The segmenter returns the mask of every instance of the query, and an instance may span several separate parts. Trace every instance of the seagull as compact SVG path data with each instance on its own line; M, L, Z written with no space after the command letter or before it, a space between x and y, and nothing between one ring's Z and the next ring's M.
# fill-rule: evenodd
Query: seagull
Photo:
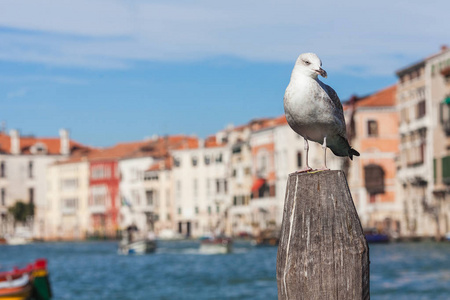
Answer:
M307 172L312 170L308 163L308 155L309 147L308 140L321 144L324 151L324 166L318 170L329 170L326 164L326 147L330 148L335 155L339 156L348 157L352 160L354 156L359 156L360 154L350 146L347 139L346 128L342 105L336 92L329 86L325 84L318 79L318 74L327 79L327 73L322 67L322 62L316 54L312 53L303 53L297 59L291 75L290 82L286 89L284 99L284 108L287 121L290 127L298 134L304 138L304 148L306 151L306 167L296 172Z

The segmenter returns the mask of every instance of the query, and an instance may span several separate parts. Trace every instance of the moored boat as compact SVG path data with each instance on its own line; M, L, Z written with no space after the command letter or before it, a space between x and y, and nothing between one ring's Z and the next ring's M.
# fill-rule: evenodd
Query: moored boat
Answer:
M370 243L389 243L390 241L390 236L387 234L382 232L378 232L376 229L372 228L369 228L364 230L364 234L367 242Z
M200 245L199 252L203 254L224 254L231 253L232 251L232 239L227 237L212 237L210 238L205 238L201 240Z
M121 254L125 255L132 254L144 254L151 253L155 252L157 246L156 241L157 240L142 239L141 240L137 240L132 242L124 241L120 241L119 246L118 253Z
M264 230L257 236L252 240L252 245L259 247L268 246L278 246L279 242L279 230Z
M38 259L33 263L28 265L22 269L15 268L10 271L0 273L0 300L46 300L51 299L52 296L49 279L48 280L47 261L44 259Z

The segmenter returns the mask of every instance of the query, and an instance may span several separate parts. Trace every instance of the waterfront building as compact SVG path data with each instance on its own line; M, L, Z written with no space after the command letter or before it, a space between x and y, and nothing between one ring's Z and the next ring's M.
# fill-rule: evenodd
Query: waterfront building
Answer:
M144 147L149 142L145 141L136 141L138 142L120 143L112 147L98 150L89 156L89 204L88 202L90 224L88 232L88 236L113 238L117 236L120 229L119 218L119 214L121 206L121 197L119 189L122 174L119 168L119 160L128 155ZM129 177L129 174L124 175Z
M168 189L172 188L170 151L178 149L197 147L197 138L181 135L170 136L160 137L156 136L149 140L134 151L129 153L121 158L119 162L119 167L121 175L120 188L121 201L120 218L120 228L123 229L131 225L136 225L139 230L143 232L155 231L159 232L161 228L173 229L175 225L167 223L172 222L173 218L171 207L173 202L170 198L172 193Z
M425 205L424 209L435 221L435 237L442 238L445 234L450 232L450 49L444 46L439 53L428 58L425 69L426 76L429 80L429 98L431 99L433 132L432 136L434 141L432 154L433 164L433 186L432 195L433 201Z
M251 195L251 188L253 183L252 172L252 154L249 139L251 133L252 127L258 126L256 121L234 128L230 128L227 132L229 142L231 151L230 156L230 175L229 179L230 195L232 202L228 214L226 234L233 236L248 236L252 234L253 229L252 224L250 203Z
M276 118L255 120L249 123L242 132L247 141L239 143L240 151L234 144L231 148L232 170L231 184L233 196L233 205L230 210L229 218L231 223L231 234L236 235L245 234L258 235L264 231L278 231L281 225L286 187L289 174L294 172L306 166L306 158L303 138L294 132L287 123L284 115ZM314 168L319 168L323 166L323 150L320 144L310 141L309 164ZM340 169L342 165L342 159L335 156L328 150L328 166L332 169Z
M45 211L45 217L40 225L39 223L41 238L47 240L80 240L85 238L87 233L90 229L89 211L88 207L89 197L89 167L88 154L96 150L88 149L83 151L79 151L71 155L69 159L56 162L48 166L47 171L47 192L46 190L47 203Z
M177 229L174 222L175 210L173 198L173 185L172 172L173 160L171 156L167 154L167 156L156 159L152 165L144 172L144 186L147 204L153 207L152 213L153 213L151 221L154 221L148 225L159 238L173 238L177 236Z
M52 137L48 138L29 136L21 136L19 130L11 130L9 135L4 132L0 132L0 235L13 232L12 220L8 217L8 208L12 206L18 201L34 204L34 216L27 224L34 237L41 238L41 233L45 224L45 211L47 207L46 194L47 187L46 172L47 166L59 160L66 158L72 153L83 146L69 139L69 132L62 128L59 133L60 137Z
M426 59L397 71L397 75L399 79L397 93L397 104L400 114L400 152L398 169L399 187L399 192L403 206L403 217L404 229L401 234L408 236L434 236L439 237L444 233L440 226L441 222L446 223L444 215L439 210L446 193L442 193L447 172L446 163L447 151L446 147L447 139L445 131L445 122L444 117L446 109L445 99L448 92L447 74L445 70L448 65L448 49L444 46L440 52ZM441 121L441 111L443 116Z
M396 85L383 89L368 96L360 98L353 98L345 104L347 119L347 123L352 126L348 130L352 135L351 145L360 152L361 156L354 159L349 165L348 180L353 199L363 227L368 228L374 228L398 236L402 217L402 204L396 193L397 184L396 177L396 159L398 155L399 144L398 127L398 115L396 105Z
M175 212L174 221L177 227L177 232L188 237L197 237L208 234L218 234L226 231L226 219L231 200L228 181L230 173L230 150L223 132L219 132L214 136L208 138L204 141L199 141L198 146L172 151L173 159L172 175L174 187L173 195Z

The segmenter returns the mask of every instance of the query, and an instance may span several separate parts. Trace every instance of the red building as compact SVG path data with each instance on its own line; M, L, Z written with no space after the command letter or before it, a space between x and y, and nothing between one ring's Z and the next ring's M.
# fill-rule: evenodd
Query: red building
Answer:
M141 142L125 143L118 144L112 147L96 151L89 156L90 165L89 170L89 203L88 203L90 215L91 231L89 235L97 237L105 237L112 238L116 237L119 226L120 194L119 190L120 178L120 174L118 166L119 159L137 150L148 142L142 141Z

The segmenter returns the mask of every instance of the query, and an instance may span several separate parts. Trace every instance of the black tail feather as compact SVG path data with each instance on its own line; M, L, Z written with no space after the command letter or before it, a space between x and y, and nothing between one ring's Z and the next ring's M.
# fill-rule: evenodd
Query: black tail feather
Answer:
M354 149L352 148L351 147L348 153L349 158L352 160L353 160L353 156L360 156L360 153Z

